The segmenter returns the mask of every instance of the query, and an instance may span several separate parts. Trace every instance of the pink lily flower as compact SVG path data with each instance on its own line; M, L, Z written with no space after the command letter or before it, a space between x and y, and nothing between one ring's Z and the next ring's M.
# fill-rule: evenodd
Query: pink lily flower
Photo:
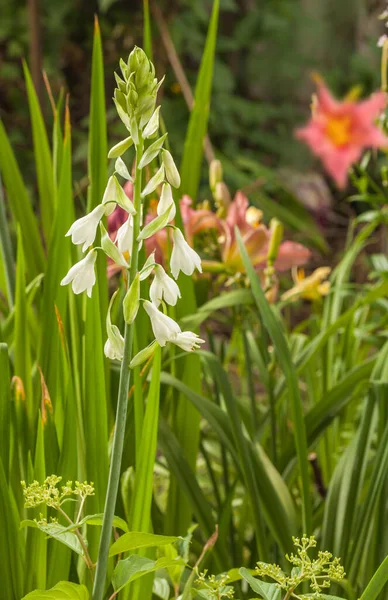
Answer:
M364 150L369 147L376 148L388 148L388 138L374 123L386 106L386 95L382 92L377 92L367 99L362 101L356 101L349 96L341 101L334 98L322 81L318 80L318 87L316 99L313 103L312 116L306 126L296 130L296 137L304 141L321 160L326 170L340 188L345 188L349 167L360 159Z

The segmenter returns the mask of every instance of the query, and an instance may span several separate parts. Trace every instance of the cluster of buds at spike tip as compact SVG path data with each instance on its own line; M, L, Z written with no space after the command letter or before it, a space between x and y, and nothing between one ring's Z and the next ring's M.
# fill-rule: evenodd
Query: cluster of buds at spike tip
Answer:
M74 222L66 235L71 236L73 244L82 245L82 251L88 254L71 268L60 284L72 283L73 292L77 294L86 291L90 298L96 278L95 269L97 250L101 250L117 265L128 270L130 282L123 303L124 321L129 325L134 322L141 302L150 319L155 340L149 347L141 351L131 362L131 367L151 357L157 344L163 346L170 341L186 351L196 350L203 341L194 333L181 331L179 325L159 309L159 304L175 306L181 295L176 280L181 272L188 276L192 275L195 269L202 273L200 256L187 243L181 230L171 223L177 211L171 188L180 188L180 176L171 153L164 147L167 132L158 138L160 106L156 106L157 93L162 81L157 81L153 64L139 47L135 47L126 62L120 61L121 75L115 74L117 85L113 96L118 115L130 134L109 150L108 158L115 159L115 170L108 182L100 204L87 215ZM166 227L171 231L172 249L170 262L171 278L160 264L156 264L153 252L141 268L137 268L137 258L132 264L132 258L138 251L142 243ZM107 339L103 350L109 359L123 360L125 341L117 326L111 323L111 310L115 294L110 303L106 321ZM102 222L103 217L111 214L118 204L129 216L119 229L115 241L110 238ZM162 188L157 210L157 217L143 227L143 200L158 188ZM136 168L132 174L121 157L133 145L136 151ZM154 277L150 287L150 301L140 298L140 282L148 278L152 273ZM131 181L134 187L134 204L127 196L118 178ZM142 186L142 176L145 168L152 173L146 185ZM100 246L92 248L99 229L101 234Z

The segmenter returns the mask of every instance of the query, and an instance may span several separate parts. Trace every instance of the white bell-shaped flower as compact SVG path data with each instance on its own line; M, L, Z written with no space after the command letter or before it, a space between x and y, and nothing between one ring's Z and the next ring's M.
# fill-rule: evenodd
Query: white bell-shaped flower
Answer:
M195 350L199 348L201 344L205 343L205 340L201 339L198 335L189 331L181 332L177 334L175 338L171 339L170 341L185 351L190 352Z
M93 285L95 284L96 279L94 266L96 261L97 255L96 250L92 250L80 261L72 266L66 276L62 279L61 284L63 286L72 283L72 289L75 294L79 294L86 290L88 296L91 297Z
M201 261L199 256L189 245L184 238L183 233L177 228L173 228L173 249L171 255L170 265L171 271L176 280L180 271L191 277L196 267L202 274Z
M161 346L165 346L168 341L172 341L181 330L178 324L172 319L158 310L156 306L151 302L146 300L143 304L143 306L150 318L153 332L156 339Z
M104 346L104 353L106 357L112 360L122 360L124 351L124 339L119 330L117 326L111 324L111 329L108 333L108 338Z
M171 207L169 217L169 222L173 220L175 216L176 212L176 207L173 198L171 187L169 183L163 183L161 195L157 207L157 212L158 216L164 214L167 210L170 205Z
M83 244L82 252L85 252L88 247L94 242L96 235L97 228L101 219L105 212L105 207L101 204L96 207L92 212L74 222L66 234L66 236L72 236L72 242L76 245Z
M132 252L133 236L133 222L132 217L133 216L129 215L127 220L122 224L118 230L116 240L119 251L123 253L127 251L130 253Z
M181 296L180 290L176 282L170 277L167 274L161 265L155 265L155 275L150 287L150 297L154 306L158 306L163 299L168 304L172 306L176 305L177 301Z

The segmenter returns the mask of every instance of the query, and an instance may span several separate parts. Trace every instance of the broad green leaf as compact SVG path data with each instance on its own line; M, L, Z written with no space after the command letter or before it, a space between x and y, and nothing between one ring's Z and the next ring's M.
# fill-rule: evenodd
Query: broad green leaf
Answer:
M264 600L281 600L283 593L277 584L273 583L267 583L256 578L252 576L246 568L240 568L239 572L243 578L247 581L253 591L257 593Z
M85 524L98 526L102 525L103 519L103 513L99 514L86 516L80 521L79 525ZM113 521L113 527L121 530L128 533L128 526L126 522L122 518L115 515Z
M42 523L32 520L22 520L20 527L31 527L36 528L43 532L48 536L53 538L64 544L81 556L83 556L84 552L79 540L75 534L67 530L67 528L57 523Z
M145 557L137 555L131 555L126 559L119 561L113 573L112 582L115 591L118 591L130 583L149 573L151 573L159 569L168 568L178 565L184 566L186 563L182 558L171 559L163 557L155 561Z
M214 0L212 13L209 25L206 43L202 59L196 86L194 104L190 117L188 129L186 136L183 155L181 166L181 177L180 196L187 193L194 201L197 197L198 188L201 175L203 152L203 144L207 129L210 106L213 75L213 69L217 35L217 31L219 7L219 0Z
M139 532L128 532L121 536L110 548L110 557L124 552L136 550L142 548L159 547L176 542L179 538L175 536L166 536L149 533Z
M61 581L52 588L46 591L40 590L36 590L23 597L22 600L89 600L90 597L87 589L84 585L80 585L68 582Z

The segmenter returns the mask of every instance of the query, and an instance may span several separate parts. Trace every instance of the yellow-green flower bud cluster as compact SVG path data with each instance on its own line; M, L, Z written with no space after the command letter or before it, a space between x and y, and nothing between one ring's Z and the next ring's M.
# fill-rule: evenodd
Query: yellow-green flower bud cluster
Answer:
M155 76L155 68L142 49L135 47L129 56L127 63L121 59L120 64L122 76L115 74L117 86L114 93L114 100L120 117L130 132L133 140L136 145L138 137L138 129L144 127L150 119L155 109L157 93L162 81L159 82Z
M67 481L65 485L60 487L57 485L61 482L62 478L56 475L51 475L46 478L42 484L35 480L28 486L25 481L21 481L26 508L32 508L42 504L53 508L58 509L66 497L74 495L82 499L95 494L94 490L93 483L81 482L76 481L73 488L73 481Z

